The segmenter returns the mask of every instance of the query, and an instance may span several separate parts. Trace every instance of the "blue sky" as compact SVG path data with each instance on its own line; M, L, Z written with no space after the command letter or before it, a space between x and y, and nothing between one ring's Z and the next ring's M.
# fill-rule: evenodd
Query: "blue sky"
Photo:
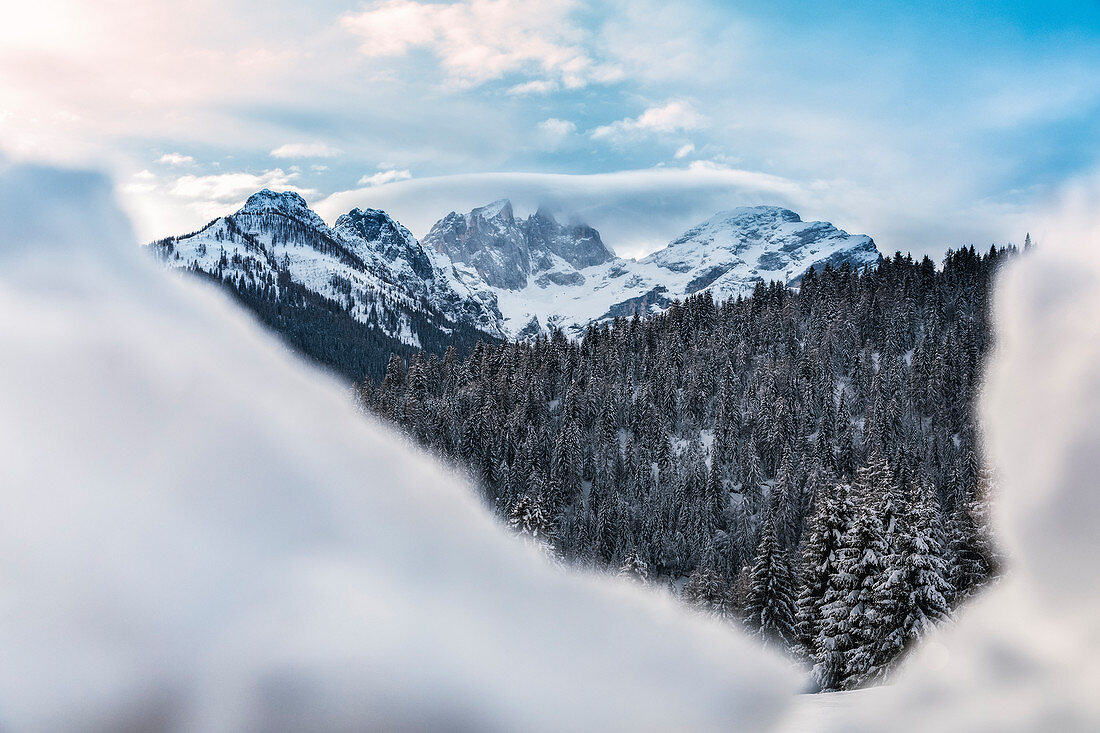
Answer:
M299 190L329 220L355 205L385 208L421 236L439 216L507 195L521 212L545 202L591 221L620 253L633 256L656 248L721 208L771 202L876 238L881 248L939 255L949 246L1021 240L1032 219L1060 188L1100 168L1100 3L1094 2L695 2L469 1L291 2L285 0L170 3L135 9L130 2L52 0L11 8L15 20L0 32L0 152L11 158L96 166L110 170L143 238L188 231L233 208L258 187Z

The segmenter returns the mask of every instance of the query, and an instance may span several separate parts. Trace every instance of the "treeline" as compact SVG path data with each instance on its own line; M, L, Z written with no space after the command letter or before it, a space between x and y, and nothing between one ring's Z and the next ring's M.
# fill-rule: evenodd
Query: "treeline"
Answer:
M879 681L922 633L997 573L997 559L988 534L985 508L991 481L983 465L972 411L984 355L990 347L989 296L994 273L1011 249L949 251L942 267L898 255L865 272L830 268L806 274L797 293L777 283L758 285L751 296L717 303L705 292L656 314L591 326L577 343L558 332L526 342L478 344L464 360L453 348L441 356L391 357L382 381L364 380L359 393L367 408L402 427L412 438L468 470L490 504L519 531L537 538L569 562L617 570L645 581L671 583L688 603L734 620L809 661L823 690L848 689Z
M472 326L453 322L427 307L394 302L381 292L372 294L366 321L358 319L351 312L357 298L363 299L363 294L352 291L348 282L342 303L325 297L294 281L283 263L275 261L260 247L264 261L274 261L273 269L260 266L255 259L242 258L238 253L228 254L223 250L211 271L205 271L192 262L185 270L223 285L234 298L283 339L287 345L311 361L333 371L351 382L364 378L379 380L385 373L388 355L395 354L410 360L423 350L438 353L453 347L458 354L469 354L478 342L489 337ZM174 240L166 239L151 244L152 251L164 261L175 256ZM414 347L392 336L404 329L415 336L420 348ZM333 275L333 286L341 285L339 276Z

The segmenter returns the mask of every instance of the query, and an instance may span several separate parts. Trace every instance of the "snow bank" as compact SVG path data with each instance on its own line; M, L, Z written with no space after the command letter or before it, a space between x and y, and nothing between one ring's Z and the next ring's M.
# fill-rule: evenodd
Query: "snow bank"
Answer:
M627 584L553 570L495 525L464 486L355 411L337 383L303 365L211 287L165 274L141 256L103 181L91 175L28 168L0 170L0 486L0 728L7 730L340 730L385 729L552 730L765 729L776 719L797 682L795 675L729 629L686 614L669 600Z
M1100 240L1100 182L1074 190L1052 220L1060 223L1042 236L1038 249L1005 271L996 296L999 349L988 370L981 413L990 455L998 471L1001 495L996 520L1013 556L1009 577L960 614L959 623L924 643L898 684L869 699L867 708L834 728L838 731L881 730L885 720L894 731L1100 731L1100 581L1100 311L1100 270L1095 249Z

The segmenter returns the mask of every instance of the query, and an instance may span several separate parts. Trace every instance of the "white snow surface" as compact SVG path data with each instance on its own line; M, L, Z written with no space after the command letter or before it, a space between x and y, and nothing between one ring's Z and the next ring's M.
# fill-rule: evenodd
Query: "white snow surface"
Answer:
M0 312L0 552L0 729L18 731L678 730L764 730L775 724L798 681L794 672L728 627L691 615L664 596L626 582L555 569L497 525L462 482L362 415L335 381L298 361L211 284L171 277L142 254L100 177L20 166L0 171Z

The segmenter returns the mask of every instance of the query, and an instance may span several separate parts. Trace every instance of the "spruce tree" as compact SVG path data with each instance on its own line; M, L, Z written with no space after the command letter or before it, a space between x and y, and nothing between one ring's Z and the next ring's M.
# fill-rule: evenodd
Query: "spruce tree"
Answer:
M625 557L619 569L618 575L630 578L644 584L649 581L649 568L647 563L640 557L636 548L632 548Z
M851 646L846 659L844 675L844 688L851 689L862 686L881 677L883 671L879 646L885 636L888 610L879 591L883 581L890 549L887 543L887 527L882 523L895 519L886 511L895 492L890 467L882 456L875 452L869 458L868 464L857 471L856 488L857 506L847 542L846 570L850 578L850 592L846 600L849 608L849 632L851 636Z
M840 552L852 519L851 488L848 484L833 484L821 483L814 495L812 512L809 519L801 556L801 583L796 605L796 632L805 654L812 659L814 655L814 644L819 634L823 616L824 599L830 580L838 571L840 560Z
M880 666L886 667L912 647L913 643L950 615L949 602L951 588L948 578L949 569L944 554L942 522L938 506L930 485L922 481L917 486L895 548L889 558L884 576L877 591L889 613L880 647Z
M745 626L770 644L777 645L785 650L792 649L797 637L795 629L795 583L789 555L779 547L774 519L769 516L765 522L760 543L750 571L750 580L743 610Z

